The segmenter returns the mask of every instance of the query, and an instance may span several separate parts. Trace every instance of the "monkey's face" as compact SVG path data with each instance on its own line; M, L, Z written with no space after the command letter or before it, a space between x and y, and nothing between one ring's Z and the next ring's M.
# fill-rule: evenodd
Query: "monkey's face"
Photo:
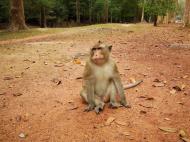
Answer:
M95 45L91 50L91 61L97 65L102 65L108 61L111 50L111 47L113 46L108 46L104 44L97 44L99 45Z

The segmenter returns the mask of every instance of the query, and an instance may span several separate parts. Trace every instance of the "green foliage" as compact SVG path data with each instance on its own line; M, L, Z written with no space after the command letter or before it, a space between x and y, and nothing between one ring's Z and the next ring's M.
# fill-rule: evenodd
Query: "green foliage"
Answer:
M146 0L145 7L145 11L147 14L152 16L155 15L165 16L167 12L175 11L176 5L175 6L175 1L173 0Z
M108 0L109 17L109 21L116 22L129 22L140 21L142 7L145 6L145 17L147 16L160 15L164 16L167 12L176 10L175 9L175 4L173 0L133 0ZM45 7L46 9L46 14L47 20L54 18L55 19L57 19L52 22L60 23L77 21L76 20L76 0L24 0L24 4L26 21L31 24L39 24L40 12L40 7ZM84 23L88 22L91 16L91 18L93 23L99 23L103 22L103 19L105 15L105 0L80 0L80 12L81 22ZM1 0L0 3L0 22L4 21L8 23L9 15L9 0ZM145 1L145 5L144 6L144 1Z
M7 0L0 0L0 23L3 22L4 22L8 21L9 17L9 1Z

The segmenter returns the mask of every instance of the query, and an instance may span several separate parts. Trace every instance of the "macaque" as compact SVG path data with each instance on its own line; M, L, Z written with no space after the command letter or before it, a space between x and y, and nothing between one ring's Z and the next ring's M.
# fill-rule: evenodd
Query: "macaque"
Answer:
M85 111L90 111L95 110L96 114L103 110L104 106L106 102L109 102L109 106L112 108L117 108L122 106L126 107L130 107L127 102L126 99L124 92L124 88L121 82L120 76L117 68L116 64L110 56L111 51L112 49L112 45L105 45L100 41L90 49L90 57L86 63L83 76L83 88L80 94L82 98L88 105ZM127 86L126 88L130 88L135 86L132 84L132 85ZM118 98L118 97L115 96L119 96L119 98L119 100L115 98Z

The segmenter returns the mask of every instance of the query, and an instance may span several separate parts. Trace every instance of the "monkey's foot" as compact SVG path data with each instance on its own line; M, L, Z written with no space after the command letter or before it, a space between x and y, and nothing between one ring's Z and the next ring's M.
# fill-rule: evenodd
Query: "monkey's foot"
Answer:
M85 110L83 111L88 112L93 110L95 106L91 105L88 105L85 109Z
M102 111L104 108L104 104L99 104L101 105L96 106L94 110L95 110L96 114L99 114L101 110Z
M116 108L122 107L122 105L118 103L113 102L115 103L111 102L109 104L109 108L115 109Z
M131 105L129 104L123 105L125 108L131 108Z
M121 101L120 104L126 108L131 108L131 105L129 104L125 101Z

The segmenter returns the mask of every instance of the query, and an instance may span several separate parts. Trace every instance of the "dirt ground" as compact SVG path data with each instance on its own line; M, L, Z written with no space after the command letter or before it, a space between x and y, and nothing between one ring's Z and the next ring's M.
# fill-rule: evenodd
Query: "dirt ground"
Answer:
M178 134L180 130L184 130L190 137L190 36L190 29L184 29L177 25L160 26L155 28L150 25L144 25L144 28L131 31L130 26L122 25L118 25L118 28L93 27L89 28L82 27L73 32L68 31L48 36L41 36L8 42L0 41L0 142L17 142L21 141L34 142L134 142L182 142ZM112 57L116 60L124 84L129 83L131 78L136 80L143 79L143 83L137 87L125 91L127 101L131 104L132 108L109 109L107 105L101 114L97 115L93 112L82 112L87 104L83 104L79 95L82 85L82 80L81 78L85 61L88 56L89 49L98 39L113 45ZM175 132L169 132L160 130L161 126L170 129ZM116 119L105 126L106 121L112 118ZM73 62L73 58L78 58L79 62ZM137 27L139 25L131 25ZM173 87L178 89L172 89Z

